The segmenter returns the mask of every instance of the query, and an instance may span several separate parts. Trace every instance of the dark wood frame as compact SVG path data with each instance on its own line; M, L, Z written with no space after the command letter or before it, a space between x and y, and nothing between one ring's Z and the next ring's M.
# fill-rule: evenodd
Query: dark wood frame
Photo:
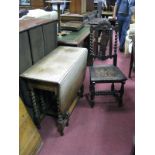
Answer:
M119 107L123 106L123 100L122 100L124 92L124 85L127 79L123 73L121 72L117 66L117 42L118 28L118 24L117 24L113 27L108 21L104 21L104 22L97 25L91 25L90 32L90 54L92 65L91 63L90 70L90 84L89 89L90 93L88 97L87 95L87 98L91 107L93 107L95 102L94 100L95 96L104 95L111 95L115 96L118 100L119 104ZM115 79L111 80L112 79L106 79L105 81L103 77L102 76L99 80L95 79L92 78L95 73L95 71L93 74L93 70L96 70L96 69L93 64L96 58L98 58L102 60L111 59L113 59L113 65L112 65L108 68L114 68L115 71L118 72L119 76ZM111 83L111 90L105 90L95 91L95 84L97 83ZM112 40L113 30L115 30L114 48L113 49L112 48ZM119 90L116 90L114 84L116 83L120 83L121 85ZM109 51L108 49L109 54L107 56L106 53L106 48L109 41ZM98 46L101 46L100 51L102 51L102 53L100 55L98 52ZM101 66L102 71L104 72L104 66ZM106 34L103 33L108 33L109 38L106 37ZM100 42L98 37L100 36L101 33L101 37ZM114 49L114 50L113 54L112 51ZM111 75L114 74L113 72ZM106 68L107 70L109 69L107 68ZM109 71L108 74L110 73Z

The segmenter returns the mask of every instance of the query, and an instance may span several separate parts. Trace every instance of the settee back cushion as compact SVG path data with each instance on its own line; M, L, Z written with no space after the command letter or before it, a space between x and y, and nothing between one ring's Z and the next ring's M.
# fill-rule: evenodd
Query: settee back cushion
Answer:
M46 55L56 48L57 46L57 24L56 26L57 22L53 22L51 23L50 23L43 25L43 32L45 45L45 49L44 53L45 51L44 55Z
M23 72L31 66L32 64L31 54L29 41L28 34L28 32L26 31L22 32L21 32L19 36L19 73L22 73Z
M32 58L33 64L37 62L39 60L44 57L44 40L42 31L42 27L40 26L29 30L30 40L31 50L32 54Z

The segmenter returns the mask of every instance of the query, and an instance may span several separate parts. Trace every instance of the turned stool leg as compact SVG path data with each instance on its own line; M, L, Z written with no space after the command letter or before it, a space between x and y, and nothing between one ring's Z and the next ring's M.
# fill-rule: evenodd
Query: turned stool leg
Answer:
M90 105L93 109L94 106L94 102L95 94L95 82L90 82L90 88L89 86L90 92Z
M58 96L56 96L57 108L57 113L58 117L57 120L57 125L58 131L62 137L64 134L64 126L65 128L63 114L61 112L61 110Z
M111 86L111 91L114 91L114 83L112 83Z
M119 107L122 107L123 105L123 98L124 90L124 86L125 82L124 81L121 85L120 93L119 100Z
M62 137L64 134L64 125L63 116L60 114L58 114L58 121L57 119L58 125L58 131Z
M45 100L43 91L40 90L39 93L39 99L41 107L42 112L45 113L46 109L46 101Z
M83 97L84 89L84 85L82 83L82 86L80 88L80 95L78 96Z
M33 109L34 113L34 121L36 125L39 129L41 128L40 123L40 113L39 106L38 106L36 98L35 93L33 89L34 88L30 88L30 94L32 102Z

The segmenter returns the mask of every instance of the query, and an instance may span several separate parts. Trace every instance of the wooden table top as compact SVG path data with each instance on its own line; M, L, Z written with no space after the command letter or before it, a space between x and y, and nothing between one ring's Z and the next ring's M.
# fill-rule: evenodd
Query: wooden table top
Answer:
M85 26L78 31L72 31L68 34L63 36L58 36L58 43L66 44L67 45L71 45L78 46L90 33L90 26Z

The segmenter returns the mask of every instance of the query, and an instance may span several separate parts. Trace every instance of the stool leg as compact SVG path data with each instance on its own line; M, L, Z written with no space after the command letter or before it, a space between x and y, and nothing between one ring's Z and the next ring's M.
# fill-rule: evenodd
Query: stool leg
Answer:
M114 91L114 83L112 83L111 87L111 91Z
M70 126L69 125L69 118L68 118L66 123L66 127Z
M57 109L58 113L57 124L58 131L62 137L64 134L64 127L65 127L64 123L63 114L61 112L59 100L57 96L56 97L57 106L58 110Z
M81 85L80 90L78 94L80 97L83 97L84 89L84 85L82 83L82 87Z
M90 94L90 105L93 109L94 106L94 102L95 94L95 82L90 82L90 88L89 86Z
M39 97L41 108L43 113L45 113L46 107L45 99L44 98L44 94L42 90L40 90L39 93Z
M32 102L33 109L34 113L34 121L36 125L39 129L41 128L40 123L40 112L37 102L34 90L32 89L34 88L30 88L30 94Z
M62 137L64 134L64 123L62 114L59 113L58 116L58 131Z
M120 91L119 102L119 107L122 107L123 105L123 98L124 90L124 86L125 82L122 82Z

